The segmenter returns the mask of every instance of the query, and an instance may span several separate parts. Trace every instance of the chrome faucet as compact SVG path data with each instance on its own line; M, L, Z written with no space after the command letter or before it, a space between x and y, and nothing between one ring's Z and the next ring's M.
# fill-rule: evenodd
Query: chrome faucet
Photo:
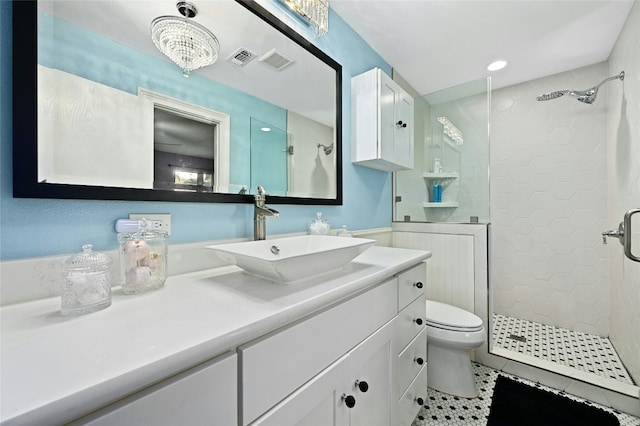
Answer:
M254 218L254 240L266 240L266 217L271 216L275 217L279 216L279 212L265 205L266 199L266 192L262 186L258 185L257 189L258 193L255 195Z

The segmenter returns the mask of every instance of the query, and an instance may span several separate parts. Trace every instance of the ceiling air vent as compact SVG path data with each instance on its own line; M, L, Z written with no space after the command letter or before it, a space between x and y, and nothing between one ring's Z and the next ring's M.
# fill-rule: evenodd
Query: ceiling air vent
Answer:
M242 67L255 58L257 55L244 48L239 48L226 59L234 64Z
M259 61L271 66L272 67L277 70L281 70L290 64L294 62L294 61L287 58L278 52L274 49L273 49L267 53L260 58L259 57Z

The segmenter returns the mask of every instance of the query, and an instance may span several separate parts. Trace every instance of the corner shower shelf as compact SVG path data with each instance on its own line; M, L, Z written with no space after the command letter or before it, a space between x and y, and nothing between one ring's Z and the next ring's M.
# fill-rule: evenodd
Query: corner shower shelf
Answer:
M457 208L459 205L459 203L454 201L452 202L424 202L423 205L424 208Z
M425 172L422 177L427 181L450 181L443 184L446 188L452 181L459 179L459 173L455 172L440 172L442 173ZM445 201L443 202L424 202L423 205L424 208L457 208L460 204L456 201Z
M455 172L448 172L436 173L430 172L426 172L424 173L423 174L423 178L427 180L435 180L454 179L458 179L459 177L459 173Z

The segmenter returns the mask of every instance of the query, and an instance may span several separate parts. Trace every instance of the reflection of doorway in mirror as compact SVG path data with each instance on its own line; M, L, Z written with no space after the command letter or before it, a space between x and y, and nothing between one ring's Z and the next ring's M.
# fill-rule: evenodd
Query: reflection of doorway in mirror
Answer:
M200 121L183 113L156 107L154 111L154 189L206 192L213 192L214 154L216 127L216 123Z
M139 96L141 100L144 134L144 139L153 140L154 189L205 192L220 192L225 193L229 191L230 155L230 116L226 114L143 89L139 89Z

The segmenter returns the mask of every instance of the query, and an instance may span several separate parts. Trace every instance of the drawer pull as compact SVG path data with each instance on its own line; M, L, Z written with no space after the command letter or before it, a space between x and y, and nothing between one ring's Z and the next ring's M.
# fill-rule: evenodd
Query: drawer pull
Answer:
M418 318L414 320L415 323L420 326L423 325L423 319L419 318Z
M414 282L414 286L418 288L418 289L422 289L423 287L423 283L419 281L415 283Z
M424 402L423 398L417 397L415 400L415 402L421 406L425 403Z
M356 403L356 398L351 395L342 394L342 400L348 408L352 408L354 407Z
M424 363L424 359L420 357L417 357L415 360L415 362L419 365L423 365Z
M369 387L368 383L365 381L360 381L356 380L355 385L360 391L364 393L368 391Z

